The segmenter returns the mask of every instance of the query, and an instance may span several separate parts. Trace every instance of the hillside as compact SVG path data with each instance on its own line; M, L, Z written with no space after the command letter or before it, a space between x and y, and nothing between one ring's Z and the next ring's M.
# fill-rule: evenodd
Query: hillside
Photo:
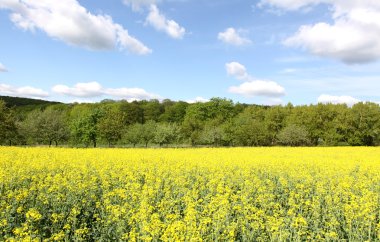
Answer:
M5 102L8 107L17 107L33 105L39 106L42 105L48 105L59 104L59 102L53 102L44 100L27 98L17 97L4 96L0 96L0 100L6 101Z

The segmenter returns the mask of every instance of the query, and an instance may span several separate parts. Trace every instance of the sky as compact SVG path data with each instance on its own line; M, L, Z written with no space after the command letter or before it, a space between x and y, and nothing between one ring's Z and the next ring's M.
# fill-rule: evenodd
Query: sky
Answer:
M275 105L291 103L298 105L321 103L344 103L351 105L361 101L380 102L380 1L374 0L110 0L0 0L0 95L26 97L65 102L95 102L105 99L124 100L160 99L182 100L189 102L204 102L213 97L227 98L237 102L253 104Z

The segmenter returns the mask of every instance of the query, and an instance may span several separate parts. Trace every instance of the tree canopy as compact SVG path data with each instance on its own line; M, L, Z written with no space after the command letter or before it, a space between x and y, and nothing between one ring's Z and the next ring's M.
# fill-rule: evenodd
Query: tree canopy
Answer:
M325 104L294 106L290 104L283 106L265 106L236 103L224 98L213 98L207 102L189 103L166 99L162 101L150 100L128 102L124 100L120 101L105 100L99 103L89 104L68 104L33 101L27 106L24 99L20 102L26 105L17 106L13 104L9 105L0 99L0 144L7 145L62 145L88 147L93 146L167 146L172 145L179 146L264 146L287 145L295 146L308 145L314 146L359 145L371 146L380 145L380 105L375 103L358 103L350 107L343 104L336 105Z

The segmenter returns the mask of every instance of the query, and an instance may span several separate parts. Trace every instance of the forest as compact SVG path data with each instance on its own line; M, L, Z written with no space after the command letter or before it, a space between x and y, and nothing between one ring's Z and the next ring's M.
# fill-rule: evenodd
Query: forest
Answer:
M322 104L297 106L290 104L279 106L265 106L237 103L224 98L213 98L204 103L199 102L190 104L182 101L163 100L124 101L104 100L98 103L86 104L73 103L67 104L22 98L0 97L0 145L36 146L103 147L172 147L205 146L217 147L222 146L376 146L380 144L380 106L376 103L358 103L350 107L344 104Z

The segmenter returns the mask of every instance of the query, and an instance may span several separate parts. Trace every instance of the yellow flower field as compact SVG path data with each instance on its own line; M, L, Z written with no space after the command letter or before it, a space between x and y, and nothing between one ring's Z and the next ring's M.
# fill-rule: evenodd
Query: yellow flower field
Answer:
M327 240L372 241L380 240L380 148L343 147L339 148L239 148L199 149L96 149L34 148L0 148L0 241L64 241L89 241L250 241L323 241Z

